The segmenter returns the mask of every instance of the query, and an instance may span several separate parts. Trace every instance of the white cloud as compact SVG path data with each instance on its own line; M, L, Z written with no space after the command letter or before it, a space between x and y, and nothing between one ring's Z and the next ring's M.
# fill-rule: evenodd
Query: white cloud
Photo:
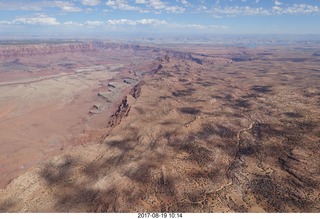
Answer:
M128 10L135 10L140 12L141 13L148 13L152 12L156 14L162 13L160 12L163 11L174 13L182 13L186 10L183 7L175 5L169 5L166 3L160 0L135 0L135 4L145 5L146 7L147 8L142 8L137 6L131 5L130 5L128 0L107 0L106 5L113 8L113 9ZM188 2L186 1L182 1L186 3Z
M212 29L228 29L229 27L225 25L210 25L208 26Z
M47 7L53 7L54 5L52 1L47 1L37 1L36 2L32 1L0 1L0 6L1 10L14 10L31 11L38 11L42 10Z
M151 19L140 19L142 20L138 20L137 23L137 24L150 25L162 25L167 24L167 22L163 20Z
M83 0L81 1L83 5L90 6L95 6L99 4L100 4L101 1L99 0Z
M189 28L201 30L207 29L207 26L198 24L189 24L185 25L182 25L181 28Z
M146 4L147 3L146 0L135 0L135 3L138 4Z
M9 21L0 21L0 25L9 25L13 23Z
M63 23L65 25L72 25L76 24L72 21L68 21Z
M14 0L10 1L0 1L0 9L3 10L12 10L19 11L17 10L26 11L39 11L43 10L47 8L57 7L62 9L63 11L68 12L77 12L81 11L81 8L75 6L73 2L69 1L44 0L38 1L31 1Z
M191 6L191 4L186 0L177 0L177 2L179 2L184 5L187 6Z
M163 10L168 11L174 13L183 13L185 10L185 8L177 6L168 6Z
M262 7L236 6L227 6L223 8L221 7L216 7L211 10L212 15L216 18L220 18L224 16L228 17L243 16L263 16L276 15L289 14L293 15L302 14L313 14L320 13L320 9L319 6L315 6L306 4L293 4L292 6L288 6L284 7L281 2L281 7L278 1L277 5L275 4L272 8L268 9Z
M71 21L64 22L63 24L67 26L74 27L90 27L92 28L104 25L106 23L101 21L96 20L92 21L88 20L90 21L87 21L83 23L79 23Z
M289 14L307 14L320 13L320 8L318 6L314 6L306 4L294 4L293 6L286 8L282 10L282 13Z
M268 10L261 7L257 8L252 8L248 6L243 7L235 6L232 7L230 6L222 8L219 7L213 9L213 14L214 16L225 15L231 17L229 16L247 15L270 15L270 13Z
M155 10L154 13L158 14L162 11L164 11L174 13L183 13L185 10L186 9L182 7L177 5L170 5L167 3L160 0L135 0L135 3L138 4L145 4L147 8L149 8ZM189 4L187 0L177 0L177 1L182 3L183 4ZM139 10L142 12L143 12L147 10Z
M149 4L152 8L157 9L164 9L166 6L166 4L160 0L149 0Z
M151 19L142 19L138 20L120 19L115 19L113 20L108 20L107 23L109 25L142 25L162 25L167 24L167 22L163 20Z
M278 6L274 6L272 7L273 11L281 11L282 9L282 8Z
M169 25L173 28L185 29L198 30L203 30L207 31L220 29L220 30L224 29L228 29L228 27L224 25L210 25L194 24L171 24L173 25Z
M168 23L168 22L164 20L152 19L129 20L130 19L114 19L112 20L107 20L106 24L111 27L115 27L123 25L135 26L139 25L143 25L160 26L161 24L161 29L170 30L176 30L180 31L180 29L192 31L208 31L223 30L228 29L228 27L223 25L213 25L193 24L186 24Z
M81 27L84 25L76 22L70 21L66 21L68 22L65 22L62 24L67 26L74 27Z
M151 13L151 11L143 9L139 10L139 13Z
M56 20L57 19L53 17L49 17L46 15L40 15L37 17L22 17L14 19L11 23L14 24L24 24L41 25L56 25L61 24Z
M109 25L136 25L136 22L131 20L125 19L115 19L111 20L108 20L107 23Z
M105 24L101 21L87 21L83 24L91 26L99 26L103 24Z
M280 1L276 0L275 0L274 4L277 6L282 5L282 3Z
M106 5L112 7L113 9L130 10L139 10L139 7L134 6L127 4L129 3L125 0L108 0L106 3Z
M272 9L274 14L279 14L277 15L286 14L296 15L299 14L311 14L320 13L320 9L318 6L314 6L305 4L293 4L295 5L284 8L277 6L273 6Z
M82 9L74 6L74 4L70 2L66 1L54 1L55 5L60 8L64 11L67 12L78 12L82 11Z

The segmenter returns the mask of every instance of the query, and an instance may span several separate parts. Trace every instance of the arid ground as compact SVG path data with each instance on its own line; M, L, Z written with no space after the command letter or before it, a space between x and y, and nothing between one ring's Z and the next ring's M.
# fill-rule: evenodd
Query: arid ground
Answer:
M146 46L94 41L0 46L0 212L236 212L320 212L320 45L262 46L252 48L231 46L189 45Z

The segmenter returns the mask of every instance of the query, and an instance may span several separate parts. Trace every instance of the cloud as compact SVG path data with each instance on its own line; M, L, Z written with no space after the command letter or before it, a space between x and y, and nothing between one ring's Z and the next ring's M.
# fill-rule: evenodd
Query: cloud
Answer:
M62 24L67 26L74 27L81 27L84 25L76 22L70 21L66 21L68 22L65 22Z
M170 25L172 26L170 27L183 29L200 30L207 30L207 31L211 30L224 29L228 29L228 26L222 25L210 25L194 24L172 24L174 25Z
M187 6L191 6L191 4L186 0L177 0L177 2L179 2L184 5Z
M117 19L107 20L106 24L111 27L118 27L124 25L132 26L145 25L156 26L161 26L161 28L159 27L158 30L166 30L166 31L170 30L179 31L183 30L192 31L208 31L223 30L228 29L228 26L222 25L213 25L193 24L189 24L169 23L164 20L152 19L150 18L148 19L133 20L127 19Z
M69 26L72 27L90 27L92 28L104 25L105 23L106 22L98 21L99 20L92 21L88 20L90 21L87 21L83 23L79 23L71 21L64 22L63 25Z
M307 4L294 4L290 6L285 6L280 2L276 1L275 5L268 9L266 8L260 7L238 6L215 7L210 10L209 9L209 13L212 13L213 17L218 18L224 17L247 16L264 16L279 15L283 15L287 14L294 15L303 14L303 15L320 13L320 9L319 6L315 6Z
M112 20L108 20L107 23L109 25L136 25L136 22L132 20L124 19L110 19Z
M189 28L193 29L202 30L207 29L207 26L199 24L188 24L184 25L179 25L181 26L177 25L177 27L182 28Z
M160 0L149 0L149 1L148 5L155 9L162 9L166 8L166 4Z
M69 1L52 0L32 1L24 1L20 0L16 1L17 0L7 1L2 1L0 0L0 9L3 10L25 11L39 11L47 9L45 8L50 8L57 7L62 9L63 11L68 12L77 12L82 11L82 9L78 7L75 6L73 2ZM93 2L97 0L95 0L82 0L84 1Z
M295 4L292 6L290 6L286 8L282 8L278 6L275 6L272 8L275 13L280 14L292 14L290 15L299 14L311 14L320 13L320 9L318 6L314 6L306 4Z
M178 6L171 6L166 4L168 3L163 2L160 0L149 0L147 4L150 7L157 10L163 10L168 12L177 13L181 13L185 11L185 8Z
M135 6L129 5L127 1L125 0L108 0L106 3L106 5L112 7L113 9L128 10L140 10L140 8Z
M282 3L280 1L276 0L274 2L274 4L277 6L282 5Z
M90 26L99 26L104 24L104 22L100 21L87 21L83 24Z
M9 21L0 21L0 25L9 25L13 23Z
M178 6L166 6L164 10L169 12L176 13L183 13L185 10L185 8Z
M40 15L37 17L22 17L14 19L11 23L12 24L22 24L39 25L56 25L61 24L56 20L57 19L53 17L49 17L46 15Z
M70 2L66 1L54 1L55 5L60 8L64 11L67 12L78 12L82 11L82 9L74 6L74 4Z
M272 9L274 12L278 12L282 11L282 8L278 6L273 6Z
M81 1L83 5L90 6L95 6L99 4L100 4L101 1L99 0L83 0Z
M162 25L167 24L167 22L163 20L151 19L140 19L142 20L138 20L137 23L137 24L150 25Z
M135 0L135 3L138 4L146 4L148 2L145 0Z
M120 19L116 19L112 20L108 20L107 22L107 25L162 25L167 24L167 22L163 20L153 19L142 19L138 20Z
M213 9L213 15L215 16L224 15L229 17L242 15L251 15L249 16L258 15L270 15L270 13L268 10L261 7L256 8L252 8L248 6L242 7L236 6L230 7L232 6L228 6L223 8L218 7Z
M130 5L127 0L107 0L106 5L113 8L113 9L128 10L135 10L140 12L141 13L153 13L158 14L162 11L173 13L182 13L186 10L183 7L175 5L168 5L168 3L166 3L160 0L135 0L135 7L134 5ZM144 5L144 7L140 7L136 5ZM186 3L188 1L182 1Z
M37 2L31 1L0 1L0 9L3 10L12 10L31 11L38 11L42 10L47 7L54 7L54 3L51 1L35 1Z
M156 13L161 13L159 12L164 11L174 13L183 13L185 10L185 8L177 5L168 5L167 3L160 0L136 0L135 2L138 4L145 4L148 8L156 10ZM185 0L180 1L184 3L189 3Z

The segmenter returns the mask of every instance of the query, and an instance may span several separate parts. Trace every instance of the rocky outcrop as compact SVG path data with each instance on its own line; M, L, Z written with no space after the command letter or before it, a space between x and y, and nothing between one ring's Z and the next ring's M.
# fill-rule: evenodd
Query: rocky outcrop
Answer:
M165 57L172 57L177 59L184 60L188 60L193 61L199 64L203 64L202 63L201 59L197 58L194 57L191 53L185 52L175 51L171 50L167 50L165 51L166 53ZM165 58L167 59L169 58Z
M152 75L154 76L156 74L163 68L163 65L161 64L159 64L157 68L154 70Z
M129 112L131 107L128 102L127 97L127 95L122 101L115 113L110 117L109 124L110 127L113 127L121 123L122 118L127 116Z
M140 82L134 86L132 90L130 91L130 95L136 99L140 96L141 92L141 87L144 83L144 81L142 81Z
M233 57L230 59L234 62L242 62L251 61L252 59L252 58L245 56L241 56L243 57L240 56L238 57Z
M164 52L165 54L161 59L162 62L170 62L170 59L173 58L180 60L192 61L200 65L209 64L214 64L215 62L215 58L220 58L221 60L221 57L212 57L208 55L200 53L184 52L165 49ZM225 58L228 60L229 60L229 58Z
M109 123L108 123L110 127L113 127L120 124L121 120L125 117L127 117L130 111L131 105L130 107L129 100L127 99L134 97L132 98L136 99L140 96L141 92L141 87L144 83L144 81L141 81L135 85L131 90L129 93L132 97L128 96L124 97L117 109L115 113L110 117Z

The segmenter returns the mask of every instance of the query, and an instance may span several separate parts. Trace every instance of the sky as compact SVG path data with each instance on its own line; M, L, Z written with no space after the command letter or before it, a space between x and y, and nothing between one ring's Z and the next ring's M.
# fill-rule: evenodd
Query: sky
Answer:
M0 0L0 36L26 36L39 35L56 37L61 36L108 36L116 33L125 34L149 35L174 34L320 34L320 0L170 0L69 0L65 1L59 0Z

